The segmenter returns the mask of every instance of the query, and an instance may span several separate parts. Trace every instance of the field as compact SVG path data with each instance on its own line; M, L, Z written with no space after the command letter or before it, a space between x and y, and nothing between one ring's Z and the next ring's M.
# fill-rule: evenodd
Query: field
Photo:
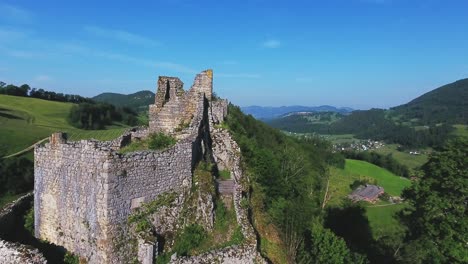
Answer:
M346 164L344 169L332 168L330 178L330 191L331 197L328 206L336 206L341 207L347 195L353 192L350 185L357 180L368 179L375 180L380 187L381 185L390 196L400 196L403 189L411 185L410 180L396 175L384 169L364 161L346 159ZM374 238L377 239L383 235L400 231L401 228L397 220L393 217L395 213L401 210L406 205L402 204L390 204L386 202L379 202L374 205L370 204L366 204L366 213Z
M403 152L396 149L399 147L395 144L390 144L376 150L374 150L375 152L386 155L391 154L392 154L393 159L394 157L400 164L405 165L409 168L413 169L421 166L425 163L426 163L428 159L428 155L431 151L431 149L418 150L418 151L423 152L419 155L412 155L407 152Z
M84 130L75 128L68 124L67 119L68 114L73 104L69 103L56 102L32 98L0 95L0 151L10 154L20 151L40 140L47 137L52 133L57 131L68 132L70 140L76 140L92 138L103 140L108 140L116 138L124 132L128 127L117 124L105 130Z

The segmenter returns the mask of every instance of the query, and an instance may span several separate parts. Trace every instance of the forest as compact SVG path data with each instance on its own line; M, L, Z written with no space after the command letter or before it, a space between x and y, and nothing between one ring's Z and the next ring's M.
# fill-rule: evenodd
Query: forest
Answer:
M341 207L324 207L324 198L329 166L343 166L343 156L331 152L331 144L319 138L299 139L289 137L249 116L243 115L238 108L231 105L226 123L241 149L246 169L250 179L250 199L253 221L260 237L260 245L269 245L261 248L262 252L274 262L307 263L466 263L468 259L466 246L468 225L465 205L468 201L468 180L466 159L468 148L468 140L461 138L448 141L438 151L434 152L413 185L405 191L403 196L409 206L396 218L407 231L401 235L390 236L375 240L372 236L363 205L348 203ZM373 157L360 157L365 160L373 161L394 170L406 170L393 163L391 157L377 155ZM272 230L277 230L277 235L282 239L276 247L271 246L275 240ZM273 223L275 228L266 228ZM284 255L287 259L280 259Z

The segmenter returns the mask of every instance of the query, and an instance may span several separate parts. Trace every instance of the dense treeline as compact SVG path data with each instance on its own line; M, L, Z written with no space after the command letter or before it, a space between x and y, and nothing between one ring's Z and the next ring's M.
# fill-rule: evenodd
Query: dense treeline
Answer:
M401 215L401 220L409 228L402 247L397 253L397 259L402 263L413 263L417 264L428 263L468 263L468 250L467 246L468 234L468 214L467 210L468 196L468 165L467 161L468 151L468 140L462 137L450 142L439 152L433 154L422 168L424 173L421 178L402 194L410 205Z
M267 255L282 254L287 256L287 261L291 263L320 259L324 261L315 263L328 263L330 256L339 263L365 263L365 258L360 255L353 253L347 248L343 240L324 228L322 220L324 212L321 207L329 163L343 163L342 155L332 153L331 144L319 138L297 139L285 135L250 116L243 115L239 108L230 105L228 118L226 122L237 143L239 144L251 183L251 206L253 210L253 217L262 240L273 240L268 232L263 232L265 226L272 224L278 228L285 252L267 252Z
M410 177L410 171L408 167L399 163L397 160L392 157L392 154L384 155L375 152L363 151L358 152L352 151L344 151L340 153L342 153L346 158L350 159L361 160L366 161L373 164L386 169L392 172L397 175L405 177Z
M34 179L33 166L33 162L26 158L22 157L14 158L4 159L0 158L0 198L6 195L14 195L27 192L33 189ZM0 157L4 156L1 152Z
M42 99L46 100L63 102L78 103L82 103L86 102L91 103L92 101L91 99L76 95L57 93L51 91L47 91L43 89L32 88L28 85L24 84L20 86L16 86L12 84L7 85L3 82L0 82L0 94L27 97Z
M270 124L277 128L298 133L338 134L354 134L356 138L365 139L383 140L389 143L394 143L399 144L407 148L428 147L440 147L449 138L450 134L453 130L453 127L447 124L423 127L418 130L408 126L403 125L399 125L386 117L386 111L381 109L373 109L364 111L355 111L351 114L342 118L339 120L330 124L323 124L311 123L300 116L293 116L271 121Z
M78 128L87 129L104 129L106 126L111 125L115 122L120 122L130 126L134 126L138 124L137 113L129 108L125 107L121 108L117 108L111 104L101 103L81 103L81 104L73 106L70 111L68 119L70 123L74 126Z

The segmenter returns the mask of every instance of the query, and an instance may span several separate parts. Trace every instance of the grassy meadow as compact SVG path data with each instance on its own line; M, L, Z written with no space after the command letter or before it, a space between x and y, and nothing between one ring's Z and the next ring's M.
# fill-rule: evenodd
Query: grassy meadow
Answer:
M67 121L67 117L73 104L69 103L57 102L33 98L0 95L0 151L10 154L20 151L40 140L47 137L52 133L57 131L68 132L70 140L77 140L91 138L102 140L108 140L116 138L129 127L123 125L117 124L105 130L83 130L72 127Z
M389 195L394 196L400 196L403 189L411 185L410 180L396 175L387 170L367 162L363 161L347 159L344 169L332 168L330 178L330 190L331 198L327 206L335 207L339 207L343 206L346 196L352 192L351 185L354 181L366 179L376 181L377 185L382 186ZM386 202L379 202L375 204L365 203L366 213L373 236L376 239L390 233L400 232L401 228L398 222L394 217L395 213L401 210L406 205L402 204L390 204Z

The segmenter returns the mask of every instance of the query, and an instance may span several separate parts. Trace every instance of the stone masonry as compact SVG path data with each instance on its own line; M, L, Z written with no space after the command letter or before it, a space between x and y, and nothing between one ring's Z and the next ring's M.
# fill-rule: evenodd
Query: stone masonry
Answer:
M247 216L246 210L239 205L242 198L240 159L240 150L226 130L212 129L215 125L219 124L226 118L228 103L225 99L212 101L213 75L212 70L206 70L196 76L194 83L188 91L184 91L182 82L177 77L159 77L155 104L149 106L149 128L132 129L116 140L103 142L94 140L68 141L65 134L55 133L50 138L49 143L35 147L35 174L34 195L35 233L36 237L64 247L88 263L125 263L137 259L143 263L151 263L156 249L157 241L139 241L136 251L129 240L129 232L127 222L130 214L143 203L153 201L160 195L171 192L177 193L177 204L182 204L192 185L193 172L197 163L202 159L218 161L220 167L231 171L236 185L234 195L236 214L248 243L245 256L229 253L227 259L239 255L242 263L246 259L252 260L252 256L259 257L255 252L255 238ZM167 149L158 151L148 150L122 154L118 151L133 141L144 139L148 134L162 132L175 136L179 140L175 145ZM171 225L164 218L165 227L156 227L156 231L167 230ZM179 210L172 211L171 221L176 222Z

